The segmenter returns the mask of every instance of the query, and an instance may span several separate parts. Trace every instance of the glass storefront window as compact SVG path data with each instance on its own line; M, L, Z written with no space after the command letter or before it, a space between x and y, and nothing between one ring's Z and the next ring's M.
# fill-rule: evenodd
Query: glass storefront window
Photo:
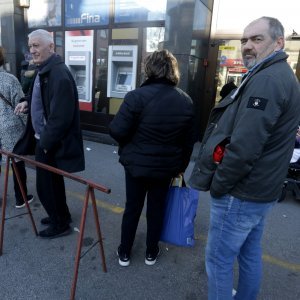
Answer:
M143 42L141 62L141 79L140 83L141 83L145 80L145 76L144 71L143 62L146 56L153 52L157 50L160 50L164 48L164 42L165 28L163 27L147 27L149 28L144 28L143 33Z
M154 21L165 20L165 17L167 0L156 1L154 5L153 0L140 0L136 1L132 0L115 0L115 23L128 22L133 22Z
M244 67L241 52L241 45L240 40L226 40L222 41L219 41L219 45L218 64L216 73L217 87L216 100L216 104L220 99L220 91L224 84L226 84L230 78L233 78L236 85L239 86L241 82L243 74L247 73L247 69ZM298 61L300 61L300 40L285 41L285 51L289 56L287 61L295 73L299 67Z
M247 69L244 67L241 52L241 46L240 40L230 40L224 41L219 43L218 67L217 68L217 85L216 102L220 100L221 96L220 95L220 91L223 86L227 83L230 78L234 78L234 83L238 86L240 85L243 74L247 72Z
M191 52L190 54L195 56L199 58L202 57L206 57L206 54L208 50L208 43L210 31L210 27L211 13L207 7L200 1L197 1L195 4L193 28L193 38L191 48Z
M70 27L97 26L95 25L107 25L109 22L109 9L110 1L106 0L107 1L91 0L65 0L65 26Z
M64 59L63 42L63 33L60 31L56 32L55 33L55 52L58 54Z
M108 30L102 29L104 30L97 30L96 35L96 54L95 52L96 57L95 78L94 102L94 112L102 113L105 114L109 114L109 99L107 96L107 81L108 73L107 75L108 65L108 40L109 42Z
M285 50L286 52L289 56L287 60L293 70L297 76L300 83L300 40L290 40L285 42Z
M27 12L28 24L28 28L45 27L60 26L61 24L61 0L31 0L30 7Z
M92 89L93 67L93 54L94 48L93 42L94 30L75 30L73 31L65 31L65 63L69 68L74 78L77 88L79 100L79 104L80 110L92 111Z

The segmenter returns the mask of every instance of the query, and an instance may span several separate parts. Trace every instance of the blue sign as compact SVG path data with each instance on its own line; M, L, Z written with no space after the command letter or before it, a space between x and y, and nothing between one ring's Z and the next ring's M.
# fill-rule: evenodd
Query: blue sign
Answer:
M115 0L115 23L128 22L141 22L153 20L165 20L166 4L167 0L160 0L159 3L154 4L155 1L149 1L127 0Z
M220 57L220 61L221 63L225 63L227 59L227 57L223 55L223 56Z
M65 0L65 26L70 27L97 26L95 25L107 25L109 22L109 1L89 0Z

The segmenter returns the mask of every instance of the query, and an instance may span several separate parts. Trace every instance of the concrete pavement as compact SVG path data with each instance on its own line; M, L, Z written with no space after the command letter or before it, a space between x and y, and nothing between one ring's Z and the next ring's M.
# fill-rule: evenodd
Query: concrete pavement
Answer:
M85 140L86 170L78 175L111 188L112 193L108 195L100 192L95 192L103 237L108 273L102 273L98 244L81 259L76 294L76 299L92 300L97 299L154 299L175 300L186 299L207 299L207 287L204 263L204 250L208 227L209 211L209 193L201 193L195 226L196 244L195 248L183 248L162 244L162 255L153 267L144 265L146 221L144 213L138 228L130 266L126 268L119 267L115 253L119 242L121 221L125 200L125 189L123 168L118 162L117 147ZM50 240L43 240L34 235L28 215L24 215L5 221L5 229L3 254L0 258L0 300L29 299L54 300L69 299L74 269L75 252L85 187L67 179L66 184L68 203L73 217L73 233L66 237ZM259 300L293 300L300 299L300 203L292 199L292 195L288 195L285 201L275 206L267 222L263 243L264 255L264 275ZM45 214L36 196L35 187L35 170L28 167L28 188L36 197L31 206L38 229L42 228L39 221ZM91 207L89 207L83 246L83 252L96 241L96 235ZM12 175L10 177L7 213L7 217L11 217L23 210L16 210L13 205ZM187 179L193 166L192 160L186 173ZM3 188L3 175L0 182Z

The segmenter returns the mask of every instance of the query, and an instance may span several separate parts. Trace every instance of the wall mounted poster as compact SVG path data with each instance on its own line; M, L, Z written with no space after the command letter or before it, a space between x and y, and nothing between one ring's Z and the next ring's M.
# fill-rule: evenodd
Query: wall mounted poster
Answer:
M82 30L78 31L65 31L65 63L69 68L75 80L78 92L81 110L92 111L92 77L93 65L92 61L93 57L93 30Z

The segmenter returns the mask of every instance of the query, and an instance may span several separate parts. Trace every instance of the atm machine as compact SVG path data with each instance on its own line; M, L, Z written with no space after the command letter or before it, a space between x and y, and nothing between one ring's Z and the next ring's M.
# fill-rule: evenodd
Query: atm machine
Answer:
M119 98L123 99L126 93L136 88L137 57L137 45L110 45L109 48L108 71L107 92L107 97Z
M74 78L77 87L79 99L81 101L87 101L87 102L91 101L90 96L90 51L67 51L66 56L66 64L69 68Z

